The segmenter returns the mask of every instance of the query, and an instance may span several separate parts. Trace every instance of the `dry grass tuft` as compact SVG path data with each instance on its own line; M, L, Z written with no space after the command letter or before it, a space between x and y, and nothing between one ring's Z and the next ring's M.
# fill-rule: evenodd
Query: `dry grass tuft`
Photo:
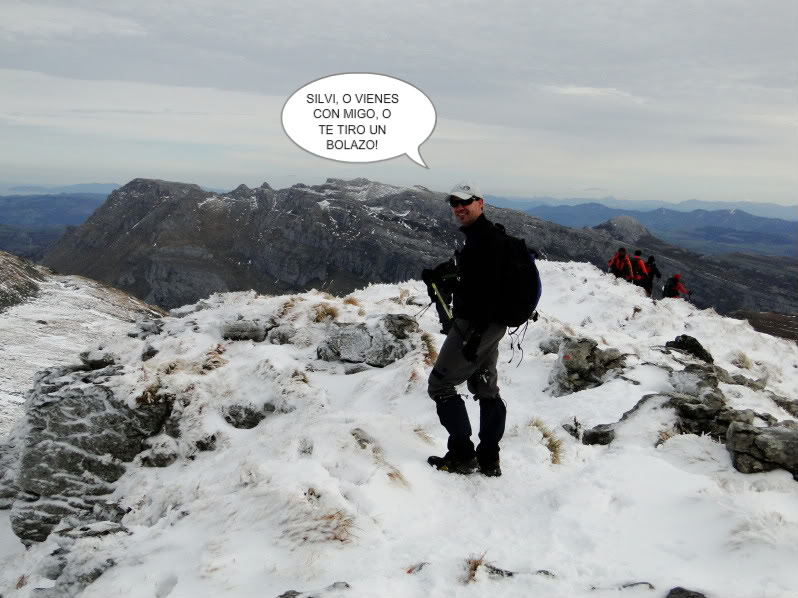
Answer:
M484 552L480 555L473 555L466 560L466 574L462 582L467 584L475 581L476 574L479 567L483 565L486 552Z
M292 379L297 380L305 384L309 384L309 380L305 372L300 370L295 370L292 374Z
M347 544L354 536L352 531L354 527L354 519L346 515L341 509L337 511L331 511L317 519L322 525L322 531L327 540L332 540Z
M28 579L27 575L23 574L18 579L15 586L16 589L22 589L28 583Z
M327 303L322 303L314 306L312 320L317 323L329 320L335 321L339 314L338 308Z
M277 318L282 318L286 316L296 305L299 301L304 301L304 298L293 296L285 301L278 309L276 313Z
M553 433L540 418L535 418L529 422L528 426L537 428L543 436L544 442L551 454L551 462L554 464L560 464L561 458L562 440L556 437Z
M749 370L753 367L753 362L743 351L739 350L735 352L731 361L732 364L740 368Z
M432 436L431 436L425 431L423 427L419 425L414 428L413 432L421 438L425 442L429 444L434 444L434 440Z
M393 467L387 474L388 478L395 484L403 488L409 488L410 484L399 470Z
M229 362L220 356L225 352L225 347L219 343L216 347L208 352L204 361L201 365L201 369L200 373L203 374L216 369L224 365Z
M346 296L348 297L344 298L343 303L347 305L360 306L360 303L355 297L351 296Z
M434 365L438 357L438 352L433 338L431 334L425 332L422 334L421 339L423 345L424 359L424 363L429 366Z

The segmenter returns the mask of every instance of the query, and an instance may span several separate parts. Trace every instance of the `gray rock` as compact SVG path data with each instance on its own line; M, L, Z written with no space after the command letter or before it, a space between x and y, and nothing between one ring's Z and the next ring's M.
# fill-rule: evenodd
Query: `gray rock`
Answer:
M772 400L780 407L795 417L798 417L798 400L792 399L778 395L772 392L768 391L767 394L771 400Z
M150 447L140 454L141 462L145 467L166 467L176 461L178 457L178 446L174 438L166 434L162 434L144 440L144 446Z
M90 370L102 369L115 364L116 357L110 353L105 352L102 349L80 352L79 357L83 364Z
M255 427L270 414L275 412L276 409L274 405L268 403L257 409L252 405L234 405L224 408L222 412L224 419L234 427L241 429L250 429Z
M608 374L614 371L620 371L625 365L625 359L617 349L602 350L598 348L596 341L586 338L564 338L559 346L558 357L549 378L553 394L559 396L599 386L605 381Z
M710 353L702 346L698 340L691 336L687 335L680 335L673 341L666 342L665 346L669 348L674 348L694 356L708 363L712 364L714 361Z
M314 591L304 591L289 590L276 597L279 598L316 598L332 592L336 592L342 590L346 590L350 589L350 585L348 583L338 581L323 589Z
M269 331L268 335L268 339L271 344L277 344L279 345L290 344L297 332L296 328L289 324L282 324Z
M793 474L794 478L798 481L798 428L789 425L764 428L758 428L746 423L734 422L728 428L726 439L726 446L731 456L732 462L735 468L743 473L757 473L770 471L777 468L782 468Z
M113 483L126 471L126 466L144 447L143 442L161 428L171 409L170 403L160 402L129 408L125 399L116 398L111 390L101 384L84 382L85 370L69 367L46 370L35 377L34 386L28 395L23 423L24 435L16 466L15 483L19 491L11 513L12 528L25 544L44 540L53 528L65 516L89 515L99 497L113 491ZM117 370L104 368L110 376Z
M699 592L690 590L680 587L673 587L668 593L665 598L707 598L704 594Z
M276 327L275 321L270 320L265 322L253 320L245 320L243 319L223 324L222 329L222 337L227 340L251 340L255 342L261 342L265 340L270 330Z
M157 318L152 319L139 319L136 323L137 330L128 334L128 336L134 338L145 339L151 336L160 334L163 327L163 323L161 319Z
M383 367L403 357L416 345L414 337L418 332L418 324L411 318L402 314L385 314L365 324L333 324L330 335L317 347L317 358L327 361L342 361L352 363L363 363L376 367Z
M615 424L601 424L584 431L582 439L582 443L586 445L608 445L615 439Z

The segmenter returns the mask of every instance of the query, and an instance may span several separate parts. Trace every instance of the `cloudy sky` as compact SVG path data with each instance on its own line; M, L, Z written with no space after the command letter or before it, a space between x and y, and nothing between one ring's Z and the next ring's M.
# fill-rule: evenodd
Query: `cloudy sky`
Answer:
M363 0L270 2L266 0L169 2L151 0L42 2L0 0L0 181L40 183L126 182L135 177L162 178L224 188L267 181L274 187L321 182L327 177L364 177L389 183L447 189L460 178L476 179L486 193L500 195L679 200L747 200L798 204L798 4L793 0L601 0L565 2L531 0L438 2ZM305 153L285 136L279 117L287 97L312 80L341 72L375 72L399 78L421 89L435 103L437 126L420 151L430 169L421 168L405 156L372 164L343 164Z

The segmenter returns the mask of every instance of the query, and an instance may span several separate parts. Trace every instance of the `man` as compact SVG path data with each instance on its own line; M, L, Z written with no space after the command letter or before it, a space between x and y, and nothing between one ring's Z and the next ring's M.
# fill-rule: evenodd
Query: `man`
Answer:
M663 289L663 298L681 298L680 292L689 296L692 291L688 291L681 283L681 277L679 273L677 273L667 280Z
M428 394L435 401L439 420L449 434L446 453L443 457L433 456L427 460L430 465L442 471L465 474L474 472L478 468L486 476L500 476L499 443L505 430L506 406L499 393L497 372L498 346L507 329L500 322L501 305L498 292L505 245L503 232L483 215L484 199L478 186L470 182L463 182L454 186L447 198L454 216L466 238L464 246L457 254L450 270L443 264L434 270L424 270L422 277L429 286L442 287L453 294L453 315L450 328L428 381ZM466 381L468 389L480 403L479 444L475 450L471 437L472 431L465 404L454 388ZM442 300L434 290L430 293L438 301Z
M632 264L624 247L620 247L617 252L609 262L609 272L619 278L623 278L630 282L633 278Z
M661 278L661 274L656 264L655 257L656 256L650 255L647 260L646 265L649 274L645 281L643 287L646 292L648 297L652 297L654 278Z
M649 275L648 271L642 257L642 250L636 250L632 259L631 258L633 277L633 284L644 288Z

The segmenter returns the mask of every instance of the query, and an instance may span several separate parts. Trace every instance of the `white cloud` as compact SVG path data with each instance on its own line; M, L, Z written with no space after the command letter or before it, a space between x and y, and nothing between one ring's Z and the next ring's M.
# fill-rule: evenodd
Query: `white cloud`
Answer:
M11 40L24 37L44 38L65 37L71 38L92 35L124 36L135 35L145 35L145 30L137 23L129 19L113 16L94 9L89 9L73 6L38 5L30 2L2 2L3 17L0 21L0 38Z
M568 85L564 86L546 85L541 88L550 93L562 95L598 98L609 98L632 102L637 104L641 104L645 102L643 98L627 92L614 88L603 88L583 86Z

